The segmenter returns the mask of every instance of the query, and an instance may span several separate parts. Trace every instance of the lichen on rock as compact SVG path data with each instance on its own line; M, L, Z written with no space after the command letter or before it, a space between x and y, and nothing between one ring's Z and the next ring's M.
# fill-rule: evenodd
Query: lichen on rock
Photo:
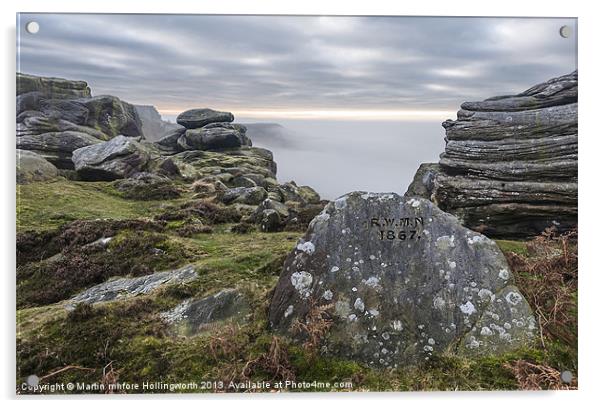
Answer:
M326 353L362 361L371 365L389 367L428 360L433 355L451 351L460 354L497 354L518 348L530 342L536 331L532 311L514 284L505 257L493 241L460 225L455 217L440 210L428 200L417 198L405 198L393 193L382 194L353 192L331 202L311 223L306 233L286 260L270 305L269 316L271 325L275 330L291 334L289 330L295 319L303 319L313 305L332 305L333 324L325 338L322 350Z

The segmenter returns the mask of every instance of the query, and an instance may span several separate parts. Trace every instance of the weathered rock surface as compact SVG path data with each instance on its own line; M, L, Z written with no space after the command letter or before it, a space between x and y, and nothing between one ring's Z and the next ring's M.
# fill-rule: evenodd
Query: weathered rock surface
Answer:
M173 199L181 196L181 190L174 184L173 180L153 173L142 172L133 174L130 178L117 180L114 184L117 190L121 192L124 198L139 200Z
M311 305L323 306L332 317L333 323L323 341L322 352L359 360L375 366L391 367L425 360L436 354L447 352L470 355L484 355L502 353L519 347L531 341L535 333L535 321L529 306L513 283L513 278L504 256L493 241L460 225L455 217L442 211L426 199L401 197L395 194L380 194L353 192L331 203L312 221L305 235L287 259L269 307L269 322L278 331L287 331L295 319L304 319Z
M117 136L109 141L81 148L74 151L72 158L75 168L79 175L85 180L114 180L120 178L125 178L143 170L150 158L149 154L146 148L139 142L139 138L135 138L122 136Z
M250 312L250 306L244 295L239 291L235 289L225 289L213 295L197 300L189 299L183 302L171 310L162 314L162 318L168 323L177 334L186 336L190 336L198 334L208 330L217 325L229 322L236 322L241 323L246 320Z
M58 177L58 170L56 167L41 156L31 151L16 149L16 180L17 184L25 184L40 181L46 181L54 179Z
M183 150L178 144L178 140L185 132L187 128L179 127L171 130L162 136L159 140L155 141L155 144L160 148L175 153Z
M17 148L34 152L38 154L59 168L64 169L73 169L72 152L77 149L95 144L101 143L100 140L88 134L75 131L65 131L63 132L55 132L43 133L39 135L22 136L17 138Z
M577 71L535 86L518 95L497 97L480 102L463 103L457 119L444 122L447 144L438 166L428 169L428 187L423 189L424 183L418 173L407 193L432 199L440 208L457 216L465 226L493 237L521 238L540 234L545 228L555 226L560 232L577 226L577 158L578 154L577 103Z
M192 109L181 113L176 120L178 124L188 129L202 128L202 127L211 123L222 122L231 122L234 120L233 113L217 111L206 108L202 108L200 109Z
M209 176L217 177L228 183L238 175L254 174L259 175L265 179L274 178L276 174L277 168L271 152L265 149L250 147L235 149L223 149L218 152L197 150L190 151L186 151L170 156L174 162L178 167L180 172L184 178L194 180L203 178Z
M71 299L67 307L71 308L79 303L95 304L96 303L124 299L130 297L147 294L163 285L170 284L183 283L195 279L197 276L194 266L190 265L179 269L168 271L158 272L150 275L133 278L127 278L112 280L92 287L84 291Z
M430 199L433 192L436 177L441 171L439 164L435 163L422 163L414 176L413 180L405 194L407 196L416 196Z
M142 124L134 106L113 96L106 95L93 97L85 81L72 81L56 78L48 78L22 74L17 74L17 135L19 148L27 149L32 145L32 150L38 152L47 145L49 149L47 156L62 168L73 168L69 163L69 155L64 154L66 147L73 142L75 147L70 151L81 146L81 136L78 143L73 138L73 134L58 134L64 132L74 132L83 133L100 140L108 140L118 135L142 136ZM36 143L34 136L55 133L51 136L46 136ZM27 140L19 141L20 137L31 137ZM67 140L61 141L63 135ZM58 145L60 154L56 153Z
M225 191L221 199L225 204L230 204L235 203L240 204L255 205L259 205L262 201L266 199L267 195L267 191L261 187L238 187L236 188L232 188Z
M107 95L103 95L90 98L77 100L76 102L82 104L88 111L87 120L82 124L99 130L111 137L119 135L132 136L143 136L142 124L134 106L113 96Z
M49 98L69 98L90 97L91 93L90 89L85 81L75 81L58 78L40 77L32 75L17 73L16 85L17 95L24 94L30 92L39 92Z
M232 148L238 148L243 146L243 133L235 126L228 124L224 126L208 127L187 130L178 140L178 145L184 150L216 150Z

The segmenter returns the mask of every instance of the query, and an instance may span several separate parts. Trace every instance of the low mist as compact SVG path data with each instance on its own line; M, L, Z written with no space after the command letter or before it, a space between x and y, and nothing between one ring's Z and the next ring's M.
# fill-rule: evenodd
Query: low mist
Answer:
M318 191L324 199L333 199L350 191L361 190L376 192L395 192L403 194L406 190L420 164L424 162L438 162L440 153L444 150L444 130L441 126L441 120L433 121L379 121L289 120L278 119L277 123L256 123L239 117L236 121L248 125L248 133L255 146L271 150L278 165L278 178L281 182L293 180L301 185L309 185Z

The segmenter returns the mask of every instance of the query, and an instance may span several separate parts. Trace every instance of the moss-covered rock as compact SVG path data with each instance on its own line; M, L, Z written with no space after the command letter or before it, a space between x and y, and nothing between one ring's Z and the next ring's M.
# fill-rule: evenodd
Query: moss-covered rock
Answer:
M175 184L173 180L150 173L143 172L137 173L126 179L118 180L114 182L116 189L122 193L123 197L128 199L143 200L173 199L181 196L181 189Z
M17 73L17 85L16 87L17 95L20 95L31 92L38 92L49 98L67 98L90 97L91 93L90 89L85 81L76 81L59 78L42 77L20 73Z

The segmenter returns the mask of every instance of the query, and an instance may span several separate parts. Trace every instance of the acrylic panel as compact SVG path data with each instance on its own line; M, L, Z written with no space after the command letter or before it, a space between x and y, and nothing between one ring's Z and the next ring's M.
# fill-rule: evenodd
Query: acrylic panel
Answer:
M158 393L577 389L577 97L577 18L353 16L86 14L17 14L16 134L17 254L17 394Z

